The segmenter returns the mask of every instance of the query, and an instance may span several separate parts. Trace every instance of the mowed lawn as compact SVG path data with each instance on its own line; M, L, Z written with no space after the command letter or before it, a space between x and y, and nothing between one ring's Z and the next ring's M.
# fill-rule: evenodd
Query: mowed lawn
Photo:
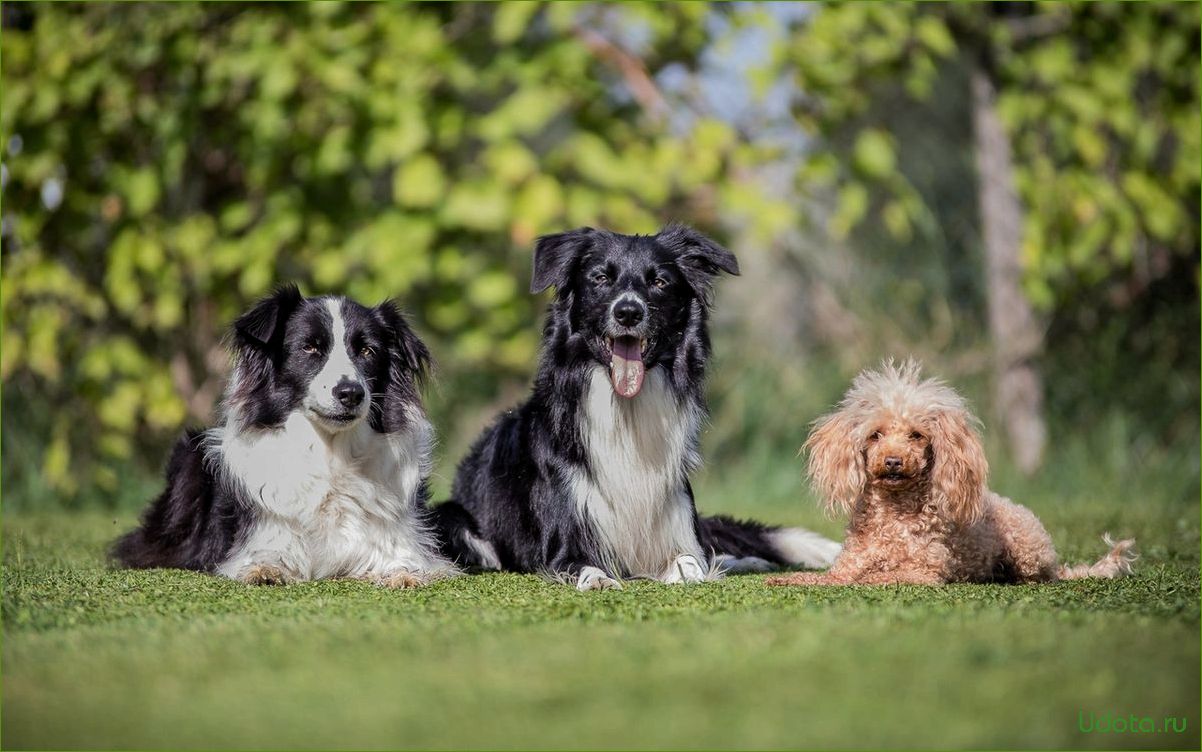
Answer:
M927 747L1194 748L1199 746L1199 561L1197 499L1151 491L1139 499L1137 478L1106 501L1093 491L1024 498L1045 520L1066 560L1094 558L1104 550L1098 536L1104 530L1140 538L1137 577L1115 582L1084 581L1040 587L976 586L773 589L758 574L681 588L633 581L623 590L582 594L531 576L496 574L461 578L416 591L386 592L361 583L329 582L259 589L188 572L114 572L102 557L107 542L134 522L133 514L7 514L3 519L3 724L0 742L6 748L270 748ZM831 534L840 529L782 491L765 491L779 506L739 498L707 507L811 524ZM1185 719L1185 732L1082 733L1082 714ZM704 485L714 498L739 484L711 478Z

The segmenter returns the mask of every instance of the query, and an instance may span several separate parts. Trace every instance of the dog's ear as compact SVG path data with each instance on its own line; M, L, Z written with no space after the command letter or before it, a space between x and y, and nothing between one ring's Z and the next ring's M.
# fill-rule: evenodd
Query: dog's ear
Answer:
M408 373L409 381L420 384L424 382L432 365L432 359L428 348L412 329L396 304L392 300L381 302L374 310L387 331L391 340L390 344L396 349L398 357L393 363L393 371L398 367L406 373L392 373L393 378L399 382L405 381L404 375Z
M277 365L283 353L283 343L287 321L304 301L296 285L288 284L278 288L273 294L260 300L234 322L230 334L236 362L233 372L226 403L231 415L237 415L243 424L261 426L278 424L284 417L273 402L255 402L250 398L275 379Z
M304 300L295 284L287 284L280 287L271 295L257 302L254 306L235 321L233 328L235 342L240 349L251 348L258 350L266 349L273 345L278 345L282 340L286 321Z
M858 428L858 422L843 412L836 412L819 419L802 449L808 453L807 473L811 483L822 498L822 502L828 513L851 514L867 480L862 443Z
M536 242L530 291L535 294L540 293L551 286L562 289L568 284L576 261L590 248L597 232L589 226L562 233L542 236Z
M391 301L385 301L372 309L373 314L385 329L390 352L386 384L376 387L377 396L373 395L373 404L369 419L372 428L383 433L393 433L404 429L412 419L412 410L421 404L420 387L426 380L432 364L430 353L426 345L411 328L397 305Z
M721 271L733 275L739 275L738 261L734 255L711 239L693 229L686 226L673 224L665 227L656 236L656 241L662 246L675 252L677 265L693 289L702 297L707 297L712 279Z
M938 507L949 519L964 524L971 524L980 518L983 512L988 466L981 441L969 414L961 410L943 410L933 415L928 424L934 465L931 473L933 498Z

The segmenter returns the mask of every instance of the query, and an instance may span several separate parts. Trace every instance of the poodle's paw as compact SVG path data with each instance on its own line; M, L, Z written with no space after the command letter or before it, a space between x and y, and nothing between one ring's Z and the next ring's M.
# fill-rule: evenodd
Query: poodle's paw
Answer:
M582 592L591 590L622 589L622 584L597 567L586 566L581 569L576 586L577 590Z
M821 574L812 572L798 572L790 575L771 577L766 579L765 584L775 586L788 586L811 585L821 584Z
M390 589L409 589L421 587L429 583L430 579L426 574L405 570L396 570L372 578L373 582L378 586Z
M263 564L251 564L246 567L238 574L237 579L245 584L254 585L280 585L287 584L288 578L280 567Z
M660 578L662 582L669 584L692 583L704 582L708 577L709 572L693 554L682 554L675 559L669 567L667 572Z

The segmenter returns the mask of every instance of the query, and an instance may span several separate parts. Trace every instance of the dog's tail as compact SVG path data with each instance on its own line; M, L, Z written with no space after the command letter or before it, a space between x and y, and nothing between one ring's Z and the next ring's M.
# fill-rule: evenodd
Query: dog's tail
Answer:
M1102 538L1110 550L1104 557L1093 564L1063 565L1058 569L1058 577L1062 580L1089 578L1101 578L1112 579L1122 577L1132 573L1132 564L1139 557L1131 551L1135 542L1132 538L1115 542L1107 532Z
M502 570L500 558L492 543L480 535L476 522L469 511L456 501L450 500L428 508L428 518L438 537L440 550L443 556L465 569Z
M728 516L699 516L699 537L704 550L713 552L715 559L727 572L764 571L785 566L802 566L813 569L823 569L829 567L841 551L841 545L818 534L802 528L769 526L753 521L741 521Z

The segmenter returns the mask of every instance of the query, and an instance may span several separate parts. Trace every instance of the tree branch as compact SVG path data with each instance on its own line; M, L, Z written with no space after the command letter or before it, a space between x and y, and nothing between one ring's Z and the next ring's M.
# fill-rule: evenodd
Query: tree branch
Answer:
M649 74L642 60L625 50L596 31L577 26L573 28L574 33L585 45L587 49L599 59L617 70L620 74L636 100L645 111L656 118L662 117L667 110L667 104L661 92Z

